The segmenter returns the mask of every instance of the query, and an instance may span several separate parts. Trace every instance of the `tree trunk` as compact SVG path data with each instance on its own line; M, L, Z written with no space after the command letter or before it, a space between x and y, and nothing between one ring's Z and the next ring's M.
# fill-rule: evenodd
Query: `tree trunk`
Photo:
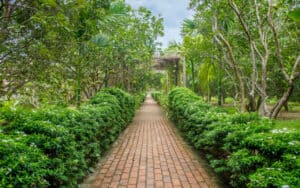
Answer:
M174 78L175 80L174 79L175 83L175 86L178 86L179 74L179 62L177 62L179 61L175 62L175 67Z
M277 118L278 115L282 107L283 106L288 102L289 98L291 95L294 89L294 85L292 83L288 88L287 90L278 101L277 103L272 109L270 113L270 116L269 117L273 119Z
M228 52L230 60L231 60L230 66L233 70L238 81L239 85L239 90L241 101L241 110L242 112L246 112L246 107L245 88L245 84L244 84L240 69L239 68L237 65L237 62L234 55L233 50L230 44L223 35L223 34L219 32L215 37L216 41L219 43L223 43ZM218 32L218 21L216 16L214 16L213 30L214 32Z
M185 59L182 60L183 68L183 72L182 76L183 80L183 87L186 87L186 63Z
M104 75L105 73L104 78L104 86L107 87L108 87L109 83L108 74L108 68L105 68L105 71Z
M194 63L192 60L191 64L192 72L192 84L193 90L195 93L195 74L194 67Z
M211 94L209 85L208 83L207 92L207 102L210 103L211 101Z
M272 118L276 118L281 110L282 106L286 104L294 89L294 85L295 81L299 78L300 74L298 67L300 63L300 56L297 57L295 62L291 69L291 73L290 76L286 70L285 64L283 60L281 47L279 43L278 34L276 30L275 24L274 24L272 16L272 2L270 2L268 10L267 17L268 24L271 29L273 35L275 47L276 49L276 54L281 72L288 83L289 85L286 91L278 101L276 105L272 109L269 117Z
M253 112L255 112L257 109L255 103L255 89L257 73L256 59L255 55L254 46L253 42L252 42L250 37L249 36L250 49L250 53L252 65L251 82L251 87L248 98L249 99L248 110L248 111Z
M258 110L261 104L261 96L259 96L256 103L256 107Z
M267 63L267 59L264 59L262 65L261 87L260 95L261 97L261 102L259 110L260 115L263 116L268 116L269 114L267 107L267 97L268 99L266 91L267 87L267 67L266 69Z
M218 106L221 106L222 104L222 80L221 76L220 71L219 69L218 78L218 90L217 88L218 95Z
M76 86L76 104L78 108L81 104L81 70L79 67L76 74L77 85Z
M250 93L248 97L249 102L247 106L247 110L250 112L255 112L257 110L256 105L255 96Z

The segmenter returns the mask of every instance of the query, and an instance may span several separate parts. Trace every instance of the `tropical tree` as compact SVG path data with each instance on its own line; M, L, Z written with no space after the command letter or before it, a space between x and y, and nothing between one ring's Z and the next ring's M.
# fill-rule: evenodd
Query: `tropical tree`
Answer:
M219 65L230 75L234 75L234 80L238 87L239 94L241 101L241 111L249 110L254 111L258 110L261 115L275 118L278 114L282 106L286 104L295 87L295 83L299 75L299 54L295 48L299 48L299 24L297 24L297 13L299 5L296 1L254 1L254 2L238 0L195 1L191 0L190 5L196 12L193 21L185 22L183 26L187 25L194 29L192 32L184 28L185 37L195 36L200 34L207 40L206 45L211 44L213 48L198 48L198 54L203 54L208 52L212 52L221 60ZM276 105L269 111L267 104L267 100L275 94L270 90L269 85L276 80L275 78L282 77L284 81L277 84L281 84L281 95ZM248 98L248 104L246 104L246 98Z
M1 98L5 100L12 98L25 101L34 101L34 107L42 103L70 103L79 105L84 100L90 97L101 88L109 86L117 86L133 92L138 92L143 87L136 88L139 79L146 81L141 73L150 71L152 57L156 47L156 37L162 34L162 18L153 16L151 12L144 8L134 10L122 0L111 1L107 0L72 0L68 1L58 0L43 0L25 1L21 0L13 1L1 0L0 12L1 16L0 29L1 34L0 41L0 61Z

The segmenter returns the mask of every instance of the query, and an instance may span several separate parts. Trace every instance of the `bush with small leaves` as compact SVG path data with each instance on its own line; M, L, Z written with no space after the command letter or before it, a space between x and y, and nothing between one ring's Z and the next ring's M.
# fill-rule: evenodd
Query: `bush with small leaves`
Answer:
M299 187L300 171L299 165L300 143L300 133L295 131L289 132L282 130L272 130L273 122L254 113L242 113L229 114L224 110L220 108L212 106L204 102L202 98L198 96L190 90L186 88L174 88L168 95L168 108L171 118L189 141L196 148L207 154L209 162L214 169L229 181L233 187L280 187L286 185L290 187Z
M48 179L50 173L48 167L50 161L46 155L45 155L33 144L27 145L21 141L27 136L24 134L20 133L17 135L5 135L0 129L0 180L0 187L8 187L6 188L20 187L21 184L23 188L24 187L48 187L50 184L47 179Z
M138 109L142 104L145 100L147 95L147 94L143 92L139 92L141 93L138 93L134 95L135 103L135 109Z
M134 116L135 112L135 104L134 97L122 90L117 88L106 88L101 91L102 92L107 93L114 96L118 99L120 107L121 107L121 115L126 124L130 123L130 122Z
M86 173L100 158L102 153L109 148L110 144L117 138L119 134L131 120L135 112L134 98L127 93L119 89L109 89L109 88L96 94L86 105L82 106L78 109L71 109L63 107L52 106L31 110L5 105L0 108L0 121L1 125L0 134L0 167L1 187L18 187L21 185L24 187L75 187L84 177Z

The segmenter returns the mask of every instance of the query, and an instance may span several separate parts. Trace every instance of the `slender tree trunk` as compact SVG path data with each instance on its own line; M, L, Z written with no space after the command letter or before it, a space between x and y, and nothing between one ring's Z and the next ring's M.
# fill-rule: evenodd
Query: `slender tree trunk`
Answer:
M269 113L267 107L267 97L268 99L266 91L267 87L267 67L266 69L267 63L265 59L264 62L262 64L262 73L261 80L262 78L261 83L261 102L259 110L260 115L264 116L268 116Z
M277 118L278 115L282 107L288 102L289 98L291 95L294 89L294 85L290 85L287 90L278 101L276 104L273 108L271 112L269 117L274 119Z
M175 86L178 86L178 82L179 78L178 80L179 76L179 64L178 60L175 64L175 68L174 77L175 81L174 79L175 83Z
M260 115L264 116L268 116L269 114L269 112L267 108L267 97L268 99L267 90L267 67L269 56L269 51L267 39L267 32L263 32L263 23L261 17L259 13L259 7L257 3L257 0L254 1L255 7L257 20L258 24L258 28L260 40L263 48L264 50L264 55L260 55L261 57L261 64L262 68L261 73L261 87L259 88L260 92L261 102L259 109L259 111ZM268 11L268 15L270 12L270 8Z
M76 104L78 108L81 104L81 92L82 88L81 84L82 74L81 69L78 65L76 72L76 78L77 82L76 89Z
M289 85L286 91L282 96L277 103L272 109L269 117L272 118L276 118L278 115L283 105L285 105L288 101L290 96L291 96L294 89L294 85L295 81L299 78L300 74L299 69L300 60L300 56L297 57L295 62L293 66L292 67L290 75L286 70L285 64L283 60L281 47L279 42L277 30L276 30L273 18L272 17L272 0L270 0L269 5L267 17L267 21L269 26L271 29L273 36L276 52L276 56L278 60L279 65L281 72L288 83Z
M186 62L184 58L183 58L182 62L183 66L183 72L182 76L183 80L183 87L186 87Z
M256 60L254 48L252 41L248 41L250 42L250 53L252 65L251 82L251 88L249 93L249 97L248 111L254 112L257 109L255 103L255 86L257 75L257 71Z
M108 70L109 69L105 68L105 72L104 81L104 86L107 87L108 87L109 82L108 77Z
M231 65L233 69L239 84L239 89L241 101L241 111L244 112L246 111L246 104L245 91L245 87L244 82L241 75L239 68L237 67L237 63L234 56L233 51L229 43L224 37L223 35L219 33L219 35L218 35L226 47L228 51L230 59L231 59Z
M249 109L254 110L255 92L255 86L256 84L259 88L261 101L259 108L259 111L262 116L267 116L268 114L267 103L267 77L267 65L269 57L269 52L267 38L267 33L263 31L263 25L261 17L259 11L259 7L257 3L257 0L254 0L255 10L257 21L257 28L259 33L260 41L262 45L264 50L264 54L262 55L258 50L256 47L254 40L252 38L251 33L248 27L247 23L243 17L243 15L234 1L230 0L228 0L229 4L237 16L242 27L248 39L248 42L250 46L250 56L252 61L251 88L250 92L249 93ZM257 75L256 59L255 54L255 50L256 50L261 59L262 70L261 77L261 86L259 87L256 79ZM270 13L270 9L269 8L268 14Z
M238 7L233 0L228 0L229 5L232 9L236 15L241 25L243 30L246 35L250 49L250 55L252 63L251 83L251 88L248 95L249 97L249 101L248 110L253 111L255 111L255 88L257 69L256 64L256 60L254 48L254 42L253 42L251 34L247 24L246 23ZM229 44L228 41L227 43Z
M207 102L210 103L211 101L211 93L210 88L208 83L207 92Z
M215 36L216 41L219 43L223 43L228 52L230 58L231 64L230 62L230 66L233 70L238 81L239 85L239 89L241 101L241 110L242 112L246 112L246 105L245 90L245 86L240 70L237 65L237 62L234 55L233 50L230 44L225 38L222 33L219 32L218 27L218 22L216 14L213 18L213 30L214 32L218 32Z
M195 93L195 72L194 67L194 63L192 60L191 64L192 72L192 84L193 90Z
M217 91L218 95L218 105L221 106L222 104L222 79L221 74L219 68L218 70L218 87Z

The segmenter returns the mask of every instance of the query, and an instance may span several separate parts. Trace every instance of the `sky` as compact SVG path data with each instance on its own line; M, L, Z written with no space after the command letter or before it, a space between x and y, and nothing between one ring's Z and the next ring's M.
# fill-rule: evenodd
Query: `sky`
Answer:
M192 11L188 9L189 0L126 0L126 2L130 4L133 8L137 9L141 6L145 7L152 11L152 13L157 16L159 14L163 17L164 21L164 36L159 38L158 41L162 43L162 47L165 48L167 47L169 42L174 41L181 42L180 30L182 21L186 18L191 18L193 13Z

